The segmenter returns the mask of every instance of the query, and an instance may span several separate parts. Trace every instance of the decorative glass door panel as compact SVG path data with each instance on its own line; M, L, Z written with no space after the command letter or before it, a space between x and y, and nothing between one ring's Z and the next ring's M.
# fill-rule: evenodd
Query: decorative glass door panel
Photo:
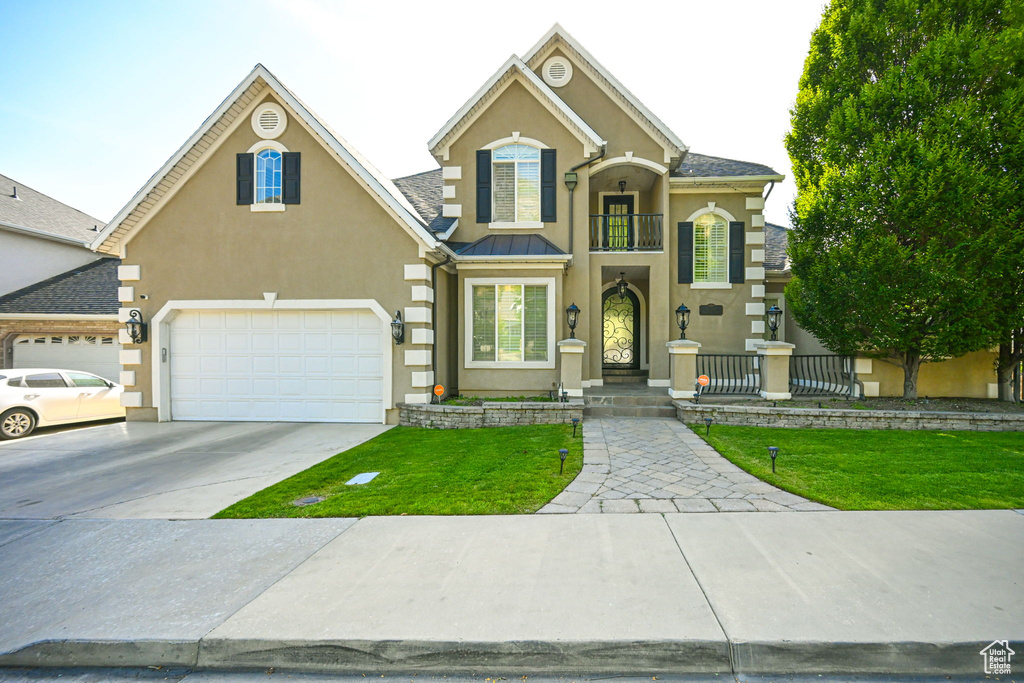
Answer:
M634 198L630 194L620 196L608 196L604 197L605 231L605 244L609 250L618 251L624 251L630 249L633 243L632 232L633 228Z
M639 356L637 352L639 304L637 297L628 290L625 297L620 297L614 288L604 295L603 304L603 363L606 368L615 369L639 368Z

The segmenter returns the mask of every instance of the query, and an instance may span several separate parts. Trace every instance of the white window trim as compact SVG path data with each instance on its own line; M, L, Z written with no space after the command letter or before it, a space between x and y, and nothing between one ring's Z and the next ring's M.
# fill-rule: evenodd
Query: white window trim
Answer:
M465 294L464 322L465 331L464 360L463 367L468 368L517 369L555 369L555 278L466 278L464 282ZM474 286L486 286L488 285L543 285L547 286L547 361L473 361L473 322L472 295Z
M730 236L729 223L736 221L735 217L729 212L713 203L709 203L709 205L692 213L687 221L693 223L700 217L709 214L717 214L726 220L726 234L725 247L727 265L730 252ZM728 283L728 264L726 270L726 281L712 282L696 282L690 283L691 289L732 289L732 283ZM697 232L694 228L692 250L694 261L693 276L696 280L696 242Z
M495 141L483 147L483 149L493 150L506 145L519 144L539 149L548 149L547 145L537 140L514 134L513 136ZM493 221L488 224L489 229L543 229L544 223L540 221L520 221ZM492 154L491 167L491 216L495 216L495 205L496 197L494 177L494 168L495 162ZM537 159L538 169L538 183L541 183L541 154ZM519 212L517 196L515 205L517 217ZM542 204L541 188L538 184L539 198ZM519 162L500 162L517 164ZM544 206L540 206L541 214ZM515 170L518 178L518 169Z
M538 140L518 135L499 139L484 146L480 149L492 150L510 144L521 144L542 149L550 148L546 144Z
M545 225L541 222L493 222L488 225L489 229L542 229Z
M286 205L283 203L255 203L256 185L256 162L255 155L259 152L266 149L271 149L282 154L289 151L285 146L274 140L261 140L248 149L248 153L254 155L253 165L253 201L250 205L250 212L282 212L286 211ZM283 191L283 177L282 179L282 193Z

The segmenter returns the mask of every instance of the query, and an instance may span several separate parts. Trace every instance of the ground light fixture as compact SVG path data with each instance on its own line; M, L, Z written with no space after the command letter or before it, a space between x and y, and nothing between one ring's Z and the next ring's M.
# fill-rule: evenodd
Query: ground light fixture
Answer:
M559 474L562 475L564 468L564 464L568 454L568 449L562 448L564 449L559 449L560 463L560 469Z
M781 319L782 311L777 305L773 304L766 312L767 320L771 335L770 341L778 341L777 334Z
M147 341L147 326L143 321L140 309L134 309L129 312L129 317L125 324L128 336L132 343L139 344Z
M575 328L577 327L580 310L574 302L566 309L566 321L570 331L570 338L575 339Z
M680 340L685 340L686 338L685 331L688 326L690 317L690 308L689 310L683 302L675 311L676 323L680 330Z
M624 276L624 272L620 272L620 279L616 282L617 292L620 300L625 300L626 295L629 289L629 285Z
M392 335L396 345L401 345L404 341L404 328L405 326L401 316L401 312L396 309L395 318L391 323Z
M705 417L704 420L706 424L706 436L708 436L710 431L710 427L713 421L713 417Z
M779 448L772 446L767 447L772 463L772 472L775 473L776 469L776 459L778 454Z
M580 418L575 418L575 417L571 419L571 420L573 427L573 438L577 437L576 436L576 430L578 425L580 421Z

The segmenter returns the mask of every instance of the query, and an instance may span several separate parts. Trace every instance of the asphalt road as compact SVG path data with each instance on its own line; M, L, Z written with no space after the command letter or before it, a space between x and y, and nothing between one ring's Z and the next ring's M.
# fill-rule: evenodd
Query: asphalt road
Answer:
M182 519L206 518L234 502L385 431L387 426L291 423L120 422L44 433L19 440L0 442L0 519L112 518L149 518Z

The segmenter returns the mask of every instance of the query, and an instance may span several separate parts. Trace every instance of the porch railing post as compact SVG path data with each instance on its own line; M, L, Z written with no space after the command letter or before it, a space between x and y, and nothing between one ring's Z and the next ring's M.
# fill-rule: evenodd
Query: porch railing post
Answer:
M760 397L769 400L788 400L792 398L792 394L790 390L790 361L795 345L785 342L770 341L754 344L760 359L761 386Z
M670 356L670 386L668 392L672 398L692 398L696 395L695 386L697 377L696 366L696 359L701 344L697 342L688 340L677 340L666 343Z
M560 378L563 391L567 393L569 397L583 397L582 382L582 364L586 343L578 339L571 338L558 341L557 343L560 356L561 366Z

